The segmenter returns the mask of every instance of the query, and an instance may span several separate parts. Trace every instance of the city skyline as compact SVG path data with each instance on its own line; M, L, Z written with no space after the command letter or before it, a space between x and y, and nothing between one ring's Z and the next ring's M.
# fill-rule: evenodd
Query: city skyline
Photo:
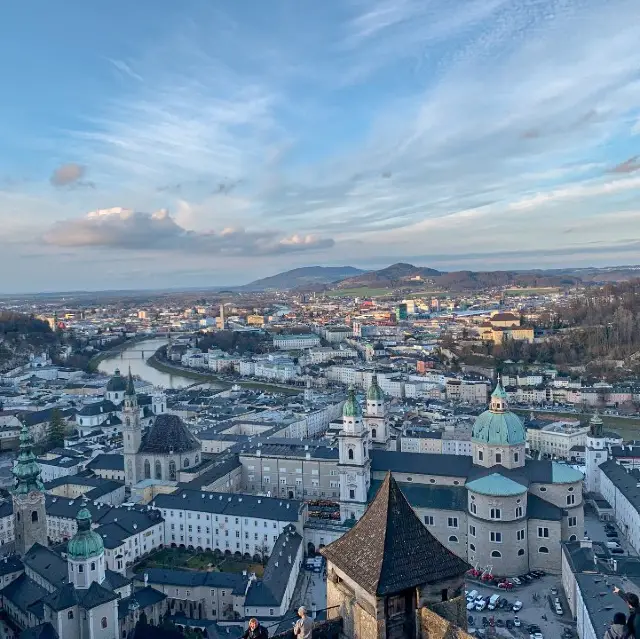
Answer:
M198 2L139 4L111 3L108 9L71 0L61 8L42 2L5 7L0 25L0 49L5 86L13 88L0 104L0 206L5 264L12 264L12 279L1 278L0 292L235 285L295 267L319 264L378 268L399 260L446 270L498 270L518 268L634 264L640 245L637 197L640 191L640 51L640 6L627 0L613 2L469 0L452 12L446 3L415 0L356 0L301 6L285 0L237 5Z

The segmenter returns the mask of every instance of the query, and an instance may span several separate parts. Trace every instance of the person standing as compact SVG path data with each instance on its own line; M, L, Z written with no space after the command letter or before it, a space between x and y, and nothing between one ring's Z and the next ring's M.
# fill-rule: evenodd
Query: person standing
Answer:
M242 636L242 639L268 639L268 633L267 629L260 624L257 619L251 618L249 621L248 628Z
M629 615L627 619L627 628L631 636L636 639L640 639L640 600L635 593L626 593L621 589L614 586L613 592L625 600L629 608Z
M614 615L612 626L610 626L605 634L604 639L626 639L630 636L629 631L626 625L627 620L624 613L619 612Z
M298 639L312 639L313 624L313 620L309 618L305 607L301 606L298 610L299 619L294 626L294 636Z

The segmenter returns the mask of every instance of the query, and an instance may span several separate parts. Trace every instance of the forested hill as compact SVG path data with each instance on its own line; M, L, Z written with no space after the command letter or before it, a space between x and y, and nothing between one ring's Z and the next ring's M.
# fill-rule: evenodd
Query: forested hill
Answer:
M31 353L35 354L47 351L57 343L57 337L46 322L37 319L32 316L8 311L0 311L0 370L7 370L26 362Z

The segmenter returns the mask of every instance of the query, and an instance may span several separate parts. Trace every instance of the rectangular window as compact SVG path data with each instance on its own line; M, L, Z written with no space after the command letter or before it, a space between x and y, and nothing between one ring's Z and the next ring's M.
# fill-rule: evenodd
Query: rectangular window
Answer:
M548 538L549 536L549 529L546 527L538 527L538 537L541 538Z
M575 504L575 495L573 494L571 494L567 496L567 505L571 505Z
M496 519L501 519L501 509L497 508L491 508L490 511L490 518L493 519L498 520Z
M424 521L425 525L429 526L433 526L434 524L434 517L432 516L424 516Z
M448 520L448 527L453 528L458 528L458 518L456 517L449 517Z
M518 531L517 532L517 540L520 541L524 540L525 538L525 531L526 530L522 529Z
M477 512L477 507L475 503L473 501L470 506L470 510L472 514L476 514Z
M577 517L573 516L575 517L569 517L568 520L568 525L569 527L573 527L577 526Z
M475 526L471 525L469 527L469 533L470 535L475 537L476 535L476 530Z
M523 513L523 510L521 506L517 506L515 510L515 516L518 518L522 517Z
M491 542L497 543L501 543L502 541L502 533L500 532L491 531L490 534L490 538Z

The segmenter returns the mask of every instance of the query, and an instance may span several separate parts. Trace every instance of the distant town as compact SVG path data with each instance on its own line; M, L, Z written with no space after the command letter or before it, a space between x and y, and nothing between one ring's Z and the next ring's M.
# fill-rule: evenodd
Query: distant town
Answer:
M402 517L419 519L420 542L454 558L466 628L488 637L499 628L548 637L600 638L615 609L626 610L626 603L609 590L593 603L598 579L623 584L626 591L640 591L640 436L640 285L632 268L584 273L466 273L464 277L398 263L376 272L292 272L232 290L14 295L0 299L0 539L3 616L14 632L76 624L91 612L91 622L121 638L145 620L158 626L167 615L181 632L240 637L250 617L285 637L299 606L304 606L326 636L340 636L329 601L339 599L335 584L358 593L358 575L347 559L358 530L371 525L383 499L409 504Z

